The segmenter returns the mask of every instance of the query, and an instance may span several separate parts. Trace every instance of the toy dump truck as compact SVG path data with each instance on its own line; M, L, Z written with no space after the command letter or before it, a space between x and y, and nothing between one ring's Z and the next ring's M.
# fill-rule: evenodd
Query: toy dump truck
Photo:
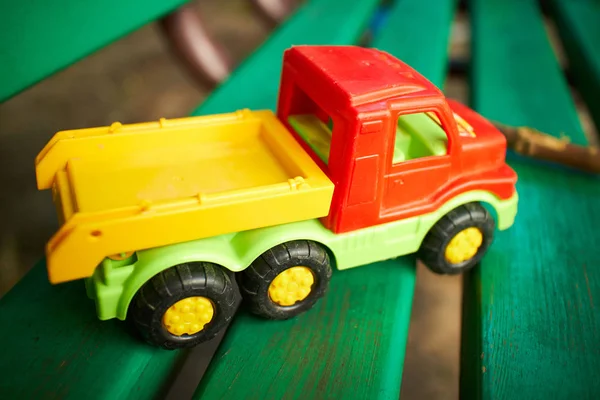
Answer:
M382 51L351 46L298 46L285 51L277 112L243 110L227 114L164 120L154 122L58 132L36 158L38 189L51 189L61 225L47 245L47 268L52 284L85 278L88 296L95 300L99 319L131 319L149 343L169 349L194 346L215 336L233 316L235 297L233 279L237 280L245 304L254 314L271 319L286 319L308 310L326 293L333 267L342 270L417 252L421 260L435 273L452 274L464 272L477 264L491 245L495 229L504 230L512 225L517 211L516 174L505 162L506 140L490 123L467 107L446 98L441 91L409 66Z

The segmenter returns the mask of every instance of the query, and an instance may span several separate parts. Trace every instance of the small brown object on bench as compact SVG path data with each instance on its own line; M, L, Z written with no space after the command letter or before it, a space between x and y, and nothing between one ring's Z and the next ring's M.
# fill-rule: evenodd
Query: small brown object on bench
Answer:
M600 174L600 148L592 146L583 146L570 143L568 138L558 138L529 127L516 127L494 122L495 127L501 131L507 138L507 147L519 154L531 157L531 158L548 161L567 166L583 171L598 174Z

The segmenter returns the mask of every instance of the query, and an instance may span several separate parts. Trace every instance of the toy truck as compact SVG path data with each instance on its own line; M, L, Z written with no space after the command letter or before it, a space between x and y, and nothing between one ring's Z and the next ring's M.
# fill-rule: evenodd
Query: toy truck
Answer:
M51 189L61 226L46 246L47 270L52 284L84 278L88 296L95 301L99 319L131 320L150 344L170 349L194 346L215 336L234 315L236 299L233 283L236 279L244 302L252 313L270 319L288 319L310 309L327 291L333 267L342 270L417 252L423 263L438 274L458 274L475 267L489 248L496 229L505 230L513 224L517 210L516 174L505 162L506 142L504 136L476 112L452 100L408 65L380 50L349 46L296 46L285 51L277 111L239 111L226 114L176 119L57 132L36 159L38 189Z

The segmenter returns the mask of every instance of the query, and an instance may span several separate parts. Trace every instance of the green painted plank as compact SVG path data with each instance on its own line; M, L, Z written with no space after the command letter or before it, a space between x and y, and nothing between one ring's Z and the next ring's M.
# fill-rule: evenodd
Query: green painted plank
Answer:
M301 8L273 33L265 43L241 65L237 69L225 82L215 89L213 93L193 114L200 115L219 113L245 108L262 109L275 109L278 92L283 51L293 45L344 44L356 42L369 21L370 16L380 0L367 0L353 3L350 8L346 0L308 0L305 5Z
M550 4L553 17L557 24L561 38L569 60L569 67L574 78L574 82L586 103L597 127L600 127L600 76L600 3L596 0L551 0Z
M519 174L520 209L515 226L500 235L479 269L465 278L461 364L461 398L498 399L594 398L600 391L597 372L600 368L600 276L597 226L600 221L600 186L597 178L571 172L510 156L510 162ZM586 143L565 83L546 37L536 1L472 0L471 7L473 32L472 87L474 108L487 117L510 124L530 125L557 135L567 131L574 142Z
M371 45L371 46L390 53L417 69L422 74L435 84L441 87L446 76L449 39L450 35L450 29L457 3L457 0L445 0L437 1L434 7L428 2L417 0L398 0L390 6L387 22L378 32ZM423 24L425 20L428 26L427 34L423 34Z
M398 259L334 273L329 293L314 309L295 319L279 322L261 320L242 312L230 327L196 394L197 399L246 398L250 387L253 398L328 398L368 398L397 399L399 395L414 285L414 258L406 257ZM418 69L440 74L437 83L441 83L448 54L437 50L446 46L453 8L450 1L440 2L439 8L420 7L417 0L404 0L396 5L379 34L388 39L374 42L378 47L402 58ZM435 27L428 38L412 45L425 45L426 50L411 47L411 41L396 46L390 36L390 32L402 32L401 25L408 30L417 16L425 23ZM246 107L273 107L277 88L272 86L248 91L256 96L247 99ZM259 50L249 65L260 72L263 68L257 59L262 60L260 51L269 52L264 58L266 64L280 61L281 55L270 52L283 50L279 46ZM311 25L315 15L336 14L334 9L328 11L299 13L293 23ZM359 29L365 24L361 21L355 27L356 32L330 39L336 43L349 43L359 38ZM222 96L227 99L227 90L235 97L236 86L224 86ZM226 110L215 103L206 105L211 112ZM340 14L341 22L348 23L350 10ZM417 10L409 16L403 13L403 6ZM343 6L338 2L321 2L336 7ZM326 42L325 36L322 40L311 39L311 43ZM351 10L364 17L358 7ZM281 38L273 38L277 44L285 41ZM288 32L304 31L299 27ZM321 34L330 35L325 29ZM313 1L312 6L321 5Z
M30 0L26 1L8 0L0 3L0 27L2 25L0 45L0 101L3 101L56 72L68 66L147 23L153 21L187 2L184 0L152 0L148 1L130 0L81 1L75 0L61 0L50 2L43 0Z
M568 133L573 142L580 144L587 143L578 120L577 114L573 105L569 90L548 40L535 0L513 1L489 0L471 0L472 16L472 29L471 102L489 117L499 119L506 124L521 125L533 125L542 131L558 134L562 132Z
M296 318L285 321L267 321L242 313L230 327L195 396L202 400L238 398L275 399L312 399L329 398L368 399L375 398L398 399L409 316L414 286L414 266L406 260L398 260L342 271L334 271L329 292L313 309Z
M131 334L125 324L117 321L97 321L93 302L87 299L83 283L75 282L52 286L48 282L45 265L42 261L14 287L0 302L0 343L4 344L0 361L0 399L41 399L50 398L75 399L149 399L162 391L171 371L178 359L179 353L156 349L146 345Z

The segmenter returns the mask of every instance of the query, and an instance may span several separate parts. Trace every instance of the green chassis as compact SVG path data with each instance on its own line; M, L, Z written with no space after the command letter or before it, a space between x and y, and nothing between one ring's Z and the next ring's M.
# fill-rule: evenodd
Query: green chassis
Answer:
M98 317L102 320L114 318L124 320L131 300L142 285L155 275L166 269L182 263L198 261L212 262L235 272L242 271L265 251L279 244L293 240L310 240L320 243L330 250L336 269L342 270L414 253L418 250L425 235L442 216L460 205L472 202L479 202L489 205L495 213L498 230L505 230L513 224L517 211L518 197L516 193L509 200L501 200L489 192L481 191L471 191L455 197L434 212L344 234L334 234L323 226L319 220L310 220L234 233L140 251L125 260L117 261L105 259L92 276L86 280L87 296L95 300Z

